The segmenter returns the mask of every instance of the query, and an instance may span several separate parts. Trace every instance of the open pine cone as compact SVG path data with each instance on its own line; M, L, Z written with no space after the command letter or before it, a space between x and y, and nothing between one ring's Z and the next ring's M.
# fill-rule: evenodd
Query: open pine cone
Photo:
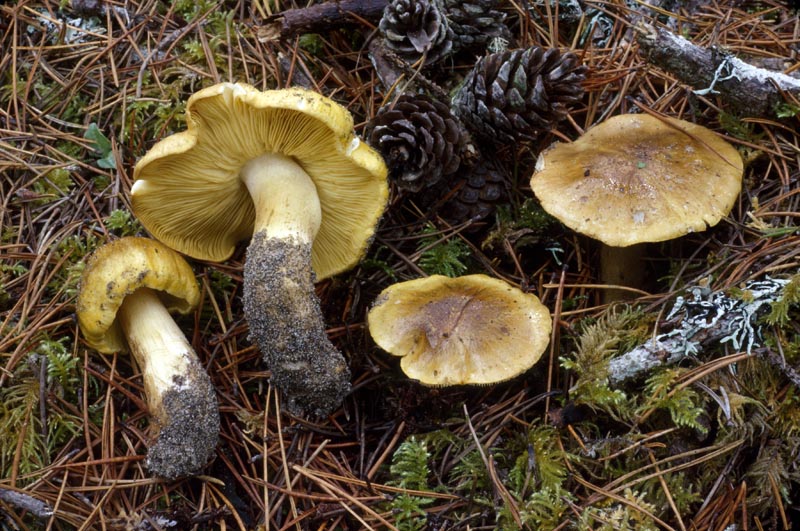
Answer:
M473 48L487 45L494 39L501 39L507 43L511 38L511 32L504 23L507 14L498 9L500 2L496 0L444 0L444 6L447 18L454 34L454 48Z
M454 97L453 108L456 115L480 137L496 142L508 143L526 139L534 139L551 129L566 116L568 106L578 102L583 94L582 83L585 77L585 68L574 53L562 53L557 49L534 47L488 55L480 59L466 77L463 84Z
M379 29L385 40L387 47L403 59L410 63L414 63L424 55L426 65L434 63L450 53L453 43L453 33L450 28L440 0L391 0L385 9L379 24Z
M459 167L466 142L464 128L451 113L447 105L423 95L404 94L393 104L382 107L368 125L370 144L381 152L389 169L389 176L402 190L416 191L435 185L444 176L454 173Z

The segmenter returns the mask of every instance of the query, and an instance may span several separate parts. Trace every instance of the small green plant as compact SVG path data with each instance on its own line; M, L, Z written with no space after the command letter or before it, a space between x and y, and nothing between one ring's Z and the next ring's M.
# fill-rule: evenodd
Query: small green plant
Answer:
M518 248L537 243L543 238L558 221L544 210L536 200L528 198L515 212L509 204L498 207L496 215L497 221L496 227L487 237L482 244L483 249L491 249L505 240L511 241L515 248Z
M440 234L435 234L437 230L435 225L428 223L421 233L431 235L422 238L418 244L418 250L421 254L418 263L419 267L429 275L442 275L450 277L456 277L465 273L468 269L463 259L470 255L470 250L466 243L457 237L443 239Z
M174 3L174 9L176 14L184 18L187 22L191 22L196 16L204 14L215 6L215 2L208 0L176 0Z
M645 500L645 496L641 493L630 489L626 489L623 496L628 503L614 503L601 507L593 506L584 511L581 515L577 527L579 531L660 531L651 516L655 511L655 507Z
M310 33L301 35L299 39L299 46L310 54L316 56L320 55L323 49L323 42L321 36L318 34Z
M775 110L776 116L781 119L793 118L799 114L800 114L800 106L787 102L783 102L776 105Z
M81 419L57 408L45 407L47 423L43 424L40 400L54 390L53 385L73 385L78 381L77 364L67 360L68 353L64 344L70 342L71 338L66 337L56 342L45 337L37 346L34 354L30 355L25 362L19 364L6 386L0 390L0 472L6 477L16 474L26 474L36 471L49 464L51 457L72 437L80 432ZM47 376L44 382L40 376L43 363L47 363ZM43 382L47 386L46 393L40 388Z
M484 491L490 489L491 483L486 466L480 452L476 449L465 454L464 456L453 468L450 475L450 482L455 490L464 491L468 495L478 491Z
M231 292L235 285L236 285L232 277L223 271L215 269L211 269L209 273L210 281L212 290L216 293L227 293Z
M117 209L111 212L104 222L106 228L122 237L135 235L144 229L142 227L138 220L134 219L129 211Z
M584 404L594 409L603 410L618 419L628 419L630 415L630 405L626 394L621 389L611 389L607 384L609 360L618 353L622 344L631 341L631 327L642 317L640 313L627 306L620 309L608 311L596 321L588 320L583 324L581 332L577 339L575 351L571 356L561 358L561 367L575 372L576 380L570 390L570 395L575 404Z
M784 286L782 295L780 299L770 304L770 312L765 319L768 324L784 327L790 320L789 313L791 306L800 304L800 275L794 275L788 283Z
M738 139L750 141L755 141L761 137L763 133L755 134L755 123L747 122L736 116L725 112L720 112L719 117L720 125L729 133Z
M90 253L94 251L99 244L98 239L92 232L85 235L75 234L64 239L57 245L56 254L59 259L67 257L61 268L48 284L48 289L54 292L60 292L69 299L77 295L79 281L85 266L86 259Z
M413 490L422 490L428 487L428 477L430 473L428 462L430 456L425 439L421 440L412 435L397 448L393 455L390 467L390 473L392 477L390 484L400 487Z
M41 340L35 350L36 353L46 360L47 366L47 385L56 386L70 394L74 393L80 383L78 368L79 359L68 350L66 345L71 344L72 338L67 335L56 340L51 339L47 337Z
M0 273L9 273L14 276L18 277L28 272L28 268L20 263L13 263L11 264L0 264Z
M92 142L97 160L97 164L100 168L107 169L112 169L116 168L116 161L110 140L103 133L98 127L96 123L91 123L83 137Z
M393 455L389 471L392 479L387 483L404 489L420 491L428 489L428 477L430 473L428 462L430 455L425 440L418 439L413 435L398 446ZM427 517L424 507L433 502L432 498L415 495L405 492L393 497L390 506L392 512L395 516L395 526L402 531L418 531L425 528Z
M534 529L538 531L550 531L559 527L562 523L564 515L569 509L570 503L575 499L572 494L558 487L554 489L545 488L535 491L527 498L518 504L518 516L523 525L522 529ZM498 526L500 530L516 531L520 529L507 505L498 512Z
M41 197L35 202L38 204L46 204L63 197L73 188L75 184L71 177L69 170L65 168L57 168L50 171L44 176L40 178L34 183L32 189Z
M702 397L692 388L688 386L676 386L676 382L687 369L677 368L665 368L655 372L647 379L643 394L645 399L636 411L638 416L654 409L662 409L668 411L673 422L677 426L693 428L703 433L707 432L707 427L702 424L699 419L704 413Z

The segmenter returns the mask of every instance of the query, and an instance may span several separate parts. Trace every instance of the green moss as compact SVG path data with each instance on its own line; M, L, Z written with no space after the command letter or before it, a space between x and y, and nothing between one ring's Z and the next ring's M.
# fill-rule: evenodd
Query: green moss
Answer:
M504 505L498 513L498 529L504 530L515 531L522 529L535 529L539 531L549 531L559 528L575 498L572 494L560 488L553 489L545 488L535 491L526 499L517 504L519 521L523 524L520 528L515 517L508 505Z
M457 236L443 238L434 225L429 223L422 231L424 235L431 234L420 239L417 248L420 255L418 262L419 267L429 275L442 275L450 277L457 277L465 273L468 269L465 260L471 253L468 245Z
M104 221L105 226L108 230L114 232L118 237L133 236L143 231L143 227L139 221L133 217L129 211L117 209L112 211Z
M647 380L642 395L643 399L635 410L637 416L646 414L652 410L664 410L668 412L675 426L693 428L703 433L707 432L707 427L699 420L705 411L704 406L704 398L691 387L678 385L680 377L688 371L682 368L663 368L652 373Z
M575 349L571 356L560 358L562 367L575 373L575 381L570 389L570 397L576 404L588 406L593 409L605 411L616 419L627 420L632 419L631 403L623 390L610 388L607 383L608 375L608 363L610 359L628 346L639 341L641 334L638 325L643 318L642 313L626 306L609 310L597 320L588 319L581 324L579 336L576 340Z
M57 168L50 171L45 175L33 183L32 189L39 196L33 203L39 205L47 204L67 196L75 184L71 176L70 171L65 168Z
M310 33L301 35L299 39L299 46L308 53L315 56L319 56L324 48L324 42L319 34Z
M54 294L59 293L68 300L74 298L77 294L80 277L85 267L85 262L89 254L95 250L100 244L99 239L92 232L84 235L75 234L61 240L56 249L56 259L65 259L63 265L56 273L48 284L48 290Z
M82 420L79 416L68 414L62 408L45 405L46 417L40 414L40 399L56 394L63 394L67 389L74 390L79 379L78 364L65 348L73 339L65 336L56 342L47 337L42 338L26 361L19 364L5 387L0 390L0 471L8 478L13 472L22 475L37 471L49 464L51 459L69 439L79 434ZM45 378L41 377L43 364L45 364ZM39 387L43 384L48 387L44 391ZM15 466L17 454L20 459Z
M660 531L653 518L646 514L655 512L655 507L647 501L642 493L626 488L622 497L629 503L615 502L610 502L602 506L593 506L582 512L579 518L577 529L581 531Z
M492 249L506 240L513 241L515 249L538 243L550 233L553 227L559 223L556 219L546 212L536 200L528 198L516 209L511 205L499 205L496 212L497 226L487 237L482 244L483 249Z
M784 327L790 322L790 309L794 306L800 304L800 275L794 275L789 282L784 287L782 295L780 299L770 304L770 312L764 320L769 324Z
M388 483L388 484L411 490L428 490L428 477L430 473L428 462L430 456L425 439L419 439L412 435L407 440L400 444L393 455L389 472L392 479ZM428 497L403 493L394 497L390 503L390 509L395 518L395 526L402 531L417 531L425 528L427 519L427 513L423 507L430 505L434 500Z

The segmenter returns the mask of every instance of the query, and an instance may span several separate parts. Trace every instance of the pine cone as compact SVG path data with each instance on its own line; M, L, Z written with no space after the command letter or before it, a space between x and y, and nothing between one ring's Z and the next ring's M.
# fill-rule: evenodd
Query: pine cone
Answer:
M578 102L583 94L582 82L585 77L585 68L574 53L561 53L558 49L531 48L509 51L489 55L480 59L466 77L463 84L454 97L453 106L455 114L480 136L492 141L505 143L536 138L550 130L567 115L567 106Z
M385 9L379 24L379 29L385 40L388 48L394 52L400 57L410 63L414 63L425 54L425 64L429 65L445 57L451 50L453 42L453 33L444 14L441 0L391 0Z
M462 182L456 182L448 183L448 187L461 186L456 193L440 210L442 217L452 224L459 224L468 220L481 221L494 214L497 205L506 199L506 174L500 166L486 158L482 158L470 169Z
M445 13L454 34L454 48L468 48L483 47L495 39L502 39L506 44L511 38L511 32L504 23L507 14L496 9L500 4L498 0L444 0Z
M425 95L403 94L394 104L380 108L368 126L370 144L381 152L389 168L390 177L402 190L417 191L435 184L444 176L454 173L458 169L466 143L463 127L451 113L448 106Z

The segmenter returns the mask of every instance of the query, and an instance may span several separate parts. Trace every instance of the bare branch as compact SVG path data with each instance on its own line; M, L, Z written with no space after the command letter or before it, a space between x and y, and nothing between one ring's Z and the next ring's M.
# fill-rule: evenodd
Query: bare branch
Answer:
M285 10L267 18L264 25L258 29L258 38L263 42L286 39L305 33L314 33L331 30L339 27L353 25L363 21L377 22L381 17L389 0L332 0L305 8Z
M704 48L693 43L664 29L641 23L636 26L640 48L648 61L674 75L678 80L695 88L698 95L717 94L739 115L775 118L775 109L780 104L793 99L800 100L800 80L779 72L762 69L744 62L721 48L716 47Z

